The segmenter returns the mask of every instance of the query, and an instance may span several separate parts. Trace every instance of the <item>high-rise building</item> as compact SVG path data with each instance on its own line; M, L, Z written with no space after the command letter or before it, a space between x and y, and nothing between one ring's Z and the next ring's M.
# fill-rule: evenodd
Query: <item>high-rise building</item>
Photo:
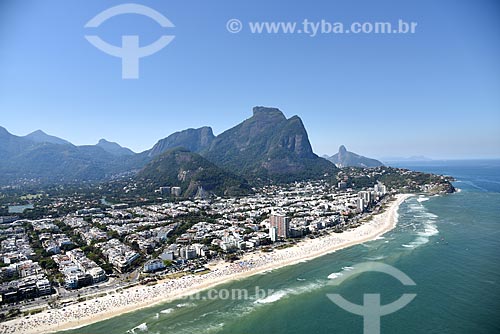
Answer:
M365 203L364 199L360 197L360 198L357 199L357 208L359 212L363 212L365 208Z
M276 228L277 230L277 236L283 238L288 238L290 235L290 218L284 215L280 214L271 214L270 219L270 228Z
M365 204L368 204L372 202L372 193L369 191L360 191L358 194L360 198L362 198Z
M159 192L163 195L170 195L171 191L171 187L165 186L166 187L161 187L159 188Z
M181 187L171 187L170 190L171 194L176 197L182 196L181 195Z
M387 187L381 183L377 183L374 187L374 191L379 194L381 195L385 195L387 192Z
M276 242L278 239L277 228L275 227L270 227L269 230L269 235L272 242Z

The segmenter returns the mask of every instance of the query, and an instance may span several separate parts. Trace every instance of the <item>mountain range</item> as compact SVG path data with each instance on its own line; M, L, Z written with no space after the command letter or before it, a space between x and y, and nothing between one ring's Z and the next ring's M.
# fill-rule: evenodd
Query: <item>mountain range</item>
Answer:
M47 143L65 145L72 145L71 143L63 139L53 136L47 134L41 130L37 130L23 137L24 138L36 143Z
M384 164L378 160L365 157L352 152L348 151L344 145L340 145L338 153L330 157L326 156L325 158L335 164L338 168L349 167L357 167L370 168L375 167L384 166Z
M135 154L133 151L127 148L121 146L117 143L113 142L110 142L104 139L100 139L96 146L101 148L107 152L112 154L116 156L131 156Z
M126 172L139 167L142 159L133 159L129 157L117 156L108 152L98 145L76 146L62 139L47 135L40 131L23 137L10 134L6 129L0 127L0 184L14 184L22 180L29 180L44 184L51 183L64 183L86 181L97 181L109 178L116 174Z
M337 170L334 164L314 154L304 125L298 115L287 119L278 108L254 107L252 116L234 127L216 136L210 127L205 127L177 132L159 141L150 149L140 153L136 153L115 143L102 139L95 145L76 146L63 139L48 135L39 130L23 137L10 134L6 129L0 127L0 184L12 184L22 180L32 180L42 184L89 181L103 181L127 173L134 173L136 178L158 185L182 185L184 193L190 196L197 187L220 194L248 189L247 182L284 182L329 176L333 176ZM182 180L178 175L185 175Z

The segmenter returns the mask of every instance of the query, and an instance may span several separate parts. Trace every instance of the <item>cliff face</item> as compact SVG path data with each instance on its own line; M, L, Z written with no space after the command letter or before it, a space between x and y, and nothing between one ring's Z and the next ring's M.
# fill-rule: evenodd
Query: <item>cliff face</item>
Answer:
M216 137L208 149L202 152L207 159L227 169L249 178L304 178L321 176L326 173L334 173L336 169L334 165L314 154L311 147L306 130L300 118L296 116L287 119L278 108L254 107L253 116Z
M211 128L209 126L196 129L189 129L174 133L158 142L148 153L148 157L155 157L173 148L182 147L192 152L199 152L207 148L211 144L215 137Z

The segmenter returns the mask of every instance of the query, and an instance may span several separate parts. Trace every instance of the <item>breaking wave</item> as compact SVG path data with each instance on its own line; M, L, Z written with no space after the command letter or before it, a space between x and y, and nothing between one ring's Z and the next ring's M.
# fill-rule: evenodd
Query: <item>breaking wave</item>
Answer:
M277 292L272 294L266 297L255 301L256 304L267 304L275 302L281 299L287 295L286 291L279 291Z
M174 310L173 308L170 308L160 311L161 314L169 314L173 312Z
M427 197L423 197L425 200L421 198L417 198L417 203L413 203L409 205L410 213L416 221L411 227L415 234L416 238L409 243L403 244L402 247L412 249L416 248L422 245L427 244L432 236L439 234L439 231L436 222L438 216L429 212L421 203L430 199Z
M146 323L143 323L129 330L127 330L127 333L132 333L143 332L148 331L148 327Z
M257 304L268 304L273 303L282 299L289 296L298 295L312 291L321 288L326 285L327 281L319 281L318 281L291 288L279 290L263 298L257 300L252 303Z
M354 269L354 267L346 266L344 267L342 267L342 271L334 273L331 273L327 278L331 280L334 279L335 279L344 275L344 273L350 271Z

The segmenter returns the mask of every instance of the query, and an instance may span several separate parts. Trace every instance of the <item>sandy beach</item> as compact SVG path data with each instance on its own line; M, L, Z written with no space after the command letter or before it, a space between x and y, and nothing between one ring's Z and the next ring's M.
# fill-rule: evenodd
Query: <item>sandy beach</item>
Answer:
M321 256L335 251L371 240L393 229L397 225L399 205L412 195L400 194L391 202L384 212L371 217L369 221L356 228L340 233L333 233L324 237L313 239L305 239L295 246L266 253L261 252L248 254L235 263L228 263L221 261L210 265L211 272L203 275L189 275L176 279L164 280L153 286L139 286L108 294L102 297L70 305L60 309L51 309L31 316L0 323L0 333L21 333L25 334L46 333L83 326L156 304L178 299L235 279L240 279L266 271L294 264Z

